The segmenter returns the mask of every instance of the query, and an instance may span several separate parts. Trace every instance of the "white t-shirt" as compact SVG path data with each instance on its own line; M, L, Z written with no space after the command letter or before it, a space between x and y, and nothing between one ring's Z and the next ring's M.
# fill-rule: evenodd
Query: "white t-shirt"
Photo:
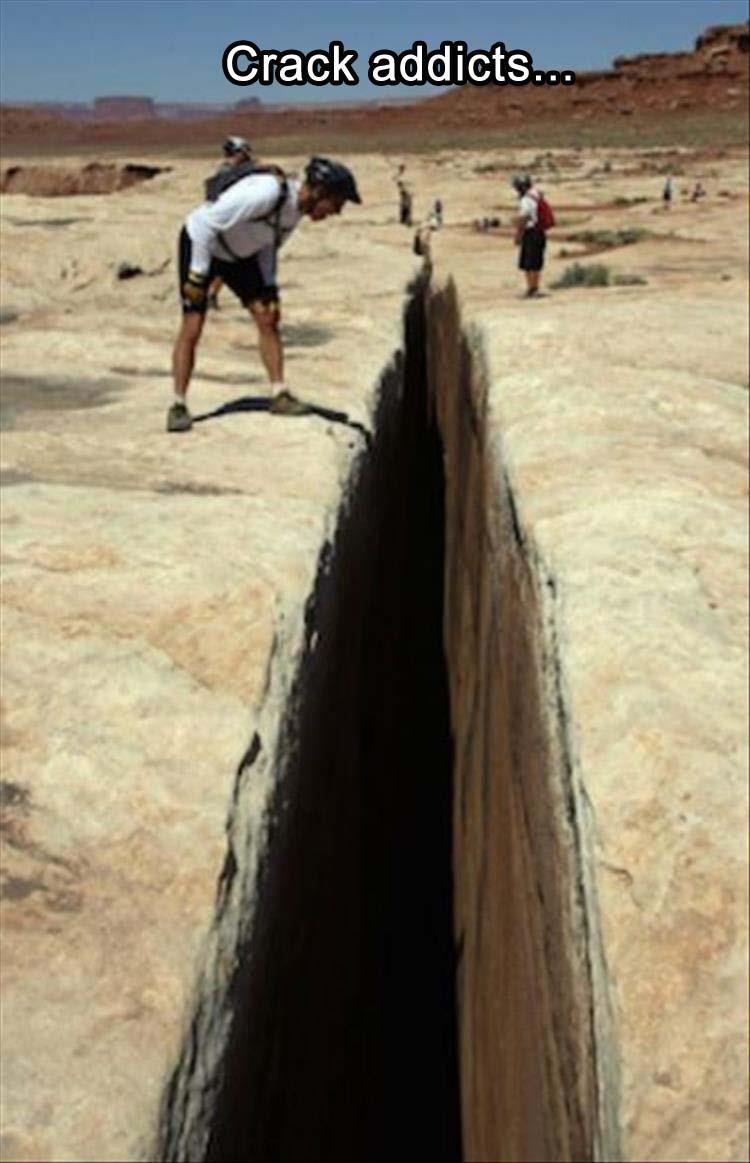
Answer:
M520 198L518 208L519 215L527 219L524 229L532 229L536 227L538 222L538 205L539 191L533 186Z
M229 261L256 255L265 282L270 286L276 282L276 239L273 221L280 190L280 180L271 174L254 174L241 179L228 189L214 202L206 202L188 214L185 225L192 243L191 270L207 275L213 257ZM282 244L302 217L298 205L299 181L288 180L288 193L280 212L278 245ZM233 254L226 250L219 239L218 234L223 235ZM271 216L272 221L254 221L265 216Z

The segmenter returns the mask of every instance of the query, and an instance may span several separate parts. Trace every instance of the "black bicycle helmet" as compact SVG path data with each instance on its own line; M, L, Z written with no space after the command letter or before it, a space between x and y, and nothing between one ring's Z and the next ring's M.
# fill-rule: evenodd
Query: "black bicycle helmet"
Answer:
M520 176L516 176L512 179L511 184L516 191L521 195L525 194L532 186L532 178L528 175L524 175Z
M353 174L345 165L325 158L313 157L307 165L305 171L305 177L308 184L322 186L325 190L346 200L361 204L361 200Z
M230 157L242 152L249 158L252 152L252 148L248 142L244 138L237 136L230 136L225 141L222 147L225 156Z

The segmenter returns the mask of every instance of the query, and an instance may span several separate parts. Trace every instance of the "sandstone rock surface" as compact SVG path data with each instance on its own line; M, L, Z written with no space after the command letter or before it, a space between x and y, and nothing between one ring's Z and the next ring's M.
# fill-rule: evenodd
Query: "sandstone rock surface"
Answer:
M685 203L668 222L676 237L656 237L605 254L608 264L646 277L648 287L559 291L537 301L508 302L522 288L522 274L485 262L487 241L446 235L434 243L432 367L446 448L448 522L446 635L457 746L455 825L458 927L463 949L460 989L464 1138L468 1159L549 1159L594 1157L660 1160L741 1160L747 1156L747 493L747 238L745 213L732 216L715 203L697 218ZM549 279L563 265L552 246ZM471 339L457 359L462 326ZM576 883L580 899L565 899Z
M746 814L747 222L738 197L748 192L744 154L718 159L706 202L658 209L660 155L602 151L545 162L543 182L561 219L547 269L550 280L564 268L565 231L639 225L651 235L603 256L614 270L647 278L647 286L565 291L524 303L507 226L512 209L505 176L533 158L471 154L408 159L420 216L441 196L447 228L433 240L432 379L443 430L449 490L446 635L457 751L456 936L463 941L460 1006L465 1157L570 1158L580 1144L595 1157L660 1160L746 1159ZM305 638L305 605L365 444L361 429L320 415L283 421L262 411L212 411L266 391L251 326L228 296L206 332L192 402L207 417L184 439L163 433L175 305L174 236L205 175L203 164L165 159L174 172L105 198L5 196L3 204L3 872L3 1158L12 1161L151 1158L162 1099L207 981L220 993L236 953L213 925L232 798L240 784L247 882L262 854L279 728ZM403 293L416 268L408 234L394 224L396 201L390 166L374 156L357 163L366 204L332 224L301 226L282 261L290 385L303 396L370 429L382 370L400 346ZM199 1054L220 1061L226 1034L219 1011ZM504 228L491 238L472 233L471 219L499 209ZM256 734L263 744L250 781L234 777ZM683 182L706 176L707 160L682 154ZM141 266L151 276L117 282L119 262Z
M174 255L181 217L197 201L205 166L183 163L178 172L108 198L46 199L7 195L3 201L4 305L12 318L3 328L3 840L3 1159L71 1160L151 1157L162 1090L176 1061L190 1016L200 957L211 926L235 771L261 721L265 754L271 754L302 641L304 604L314 582L319 552L334 530L344 484L364 444L362 429L318 416L284 420L262 411L238 411L208 419L182 439L163 430L171 393L168 357L177 319ZM299 229L284 259L288 380L306 398L365 427L381 371L401 342L401 304L414 262L395 226L371 230L378 194L360 216ZM202 415L235 400L268 396L251 322L226 292L221 310L211 318L193 387L193 409ZM116 269L123 257L156 275L118 283ZM261 819L267 790L259 776L255 814Z

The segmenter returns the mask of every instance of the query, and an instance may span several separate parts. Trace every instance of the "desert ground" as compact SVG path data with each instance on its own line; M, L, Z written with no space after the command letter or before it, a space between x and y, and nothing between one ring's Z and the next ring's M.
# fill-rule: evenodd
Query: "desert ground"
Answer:
M455 283L463 330L487 359L487 445L496 442L526 539L554 573L562 603L560 646L580 780L597 821L589 855L620 1045L618 1126L626 1159L742 1159L745 1055L740 1040L747 913L744 892L747 637L748 157L746 148L514 150L352 156L364 203L330 222L301 224L280 257L288 384L323 413L285 419L262 410L267 392L252 323L226 288L207 325L191 390L191 409L203 419L185 436L165 433L171 345L178 322L175 258L178 229L199 198L207 161L160 155L164 173L108 195L2 196L3 922L3 1153L5 1161L151 1158L165 1086L180 1056L207 963L227 979L234 954L216 927L216 885L225 860L237 768L257 732L265 747L242 807L256 862L274 776L273 755L305 642L305 607L369 439L377 441L377 405L402 337L403 306L425 263L412 253L413 230L398 225L395 171L403 162L418 224L441 198L445 225L430 238L433 287ZM530 171L556 210L540 298L526 302L512 238L512 174ZM575 262L604 265L619 284L553 288ZM5 166L77 169L87 157L3 158ZM665 211L660 194L667 173L674 175L675 201ZM134 278L117 279L123 262L142 269ZM300 170L305 158L280 158L288 173ZM695 204L688 196L699 179L707 195ZM108 163L156 162L129 153ZM477 231L482 218L500 218L499 227ZM205 1053L220 1055L220 1033Z

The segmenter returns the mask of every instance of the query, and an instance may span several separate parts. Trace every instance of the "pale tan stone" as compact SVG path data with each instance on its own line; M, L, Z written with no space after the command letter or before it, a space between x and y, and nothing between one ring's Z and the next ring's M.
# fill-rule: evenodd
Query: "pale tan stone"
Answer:
M698 225L685 205L668 225L702 234L702 249L653 240L592 258L645 275L647 287L560 291L536 302L512 302L523 286L508 240L498 240L498 269L482 261L488 239L446 234L434 240L433 368L446 447L449 552L446 633L458 750L456 823L457 923L466 940L460 990L465 1145L470 1159L554 1159L587 1157L668 1160L741 1160L747 1157L747 219L714 203ZM442 352L459 341L459 327L473 328L473 362L460 381ZM488 578L496 620L468 618L480 574ZM490 744L480 742L488 703L502 728ZM579 879L586 917L561 888ZM488 506L479 466L492 476L497 506ZM547 281L564 265L551 242ZM483 514L485 538L471 534L471 512ZM448 277L457 281L458 303L446 289ZM510 492L521 543L511 529Z
M599 213L586 208L601 196L652 194L623 153L605 151L616 162L606 191L581 181L576 166L544 187L577 226L645 225L662 236L600 257L615 269L646 276L648 286L565 292L525 304L509 236L474 236L469 221L499 208L506 225L513 210L505 173L475 174L480 152L408 159L420 216L441 196L448 228L432 242L436 290L453 274L476 365L467 385L460 376L459 323L449 299L432 301L430 367L440 406L449 482L446 632L457 755L457 829L463 795L467 837L457 848L457 935L463 932L461 1031L466 1158L573 1158L579 1144L598 1158L744 1160L746 1072L746 607L742 586L746 546L747 224L735 201L674 206L668 220L649 204ZM199 191L205 164L175 160L173 172L108 198L3 198L4 306L20 315L2 328L3 366L10 423L3 435L3 778L11 787L4 810L3 1157L12 1160L134 1159L153 1150L161 1094L180 1053L203 971L227 981L239 916L213 930L216 884L226 853L225 825L237 766L256 729L265 750L232 824L245 846L248 884L264 843L261 822L273 790L272 752L301 649L304 607L363 438L317 417L285 421L257 412L208 421L180 439L164 434L170 344L176 320L173 253L178 225ZM282 262L286 319L311 330L315 347L289 341L288 379L299 394L369 425L380 372L401 343L402 292L416 268L408 232L394 225L395 189L383 158L356 161L366 204L331 224L301 226ZM251 326L225 293L224 310L209 321L193 388L193 410L210 410L237 396L265 393ZM722 182L747 191L745 156L721 160ZM161 273L120 283L114 273L123 259L156 271ZM218 1018L205 1069L220 1059L225 1031ZM547 280L568 264L551 241ZM567 792L577 805L576 833L565 819ZM31 225L57 216L81 219L66 226ZM570 750L570 788L556 783ZM524 543L515 543L509 486ZM531 161L520 149L507 169Z

